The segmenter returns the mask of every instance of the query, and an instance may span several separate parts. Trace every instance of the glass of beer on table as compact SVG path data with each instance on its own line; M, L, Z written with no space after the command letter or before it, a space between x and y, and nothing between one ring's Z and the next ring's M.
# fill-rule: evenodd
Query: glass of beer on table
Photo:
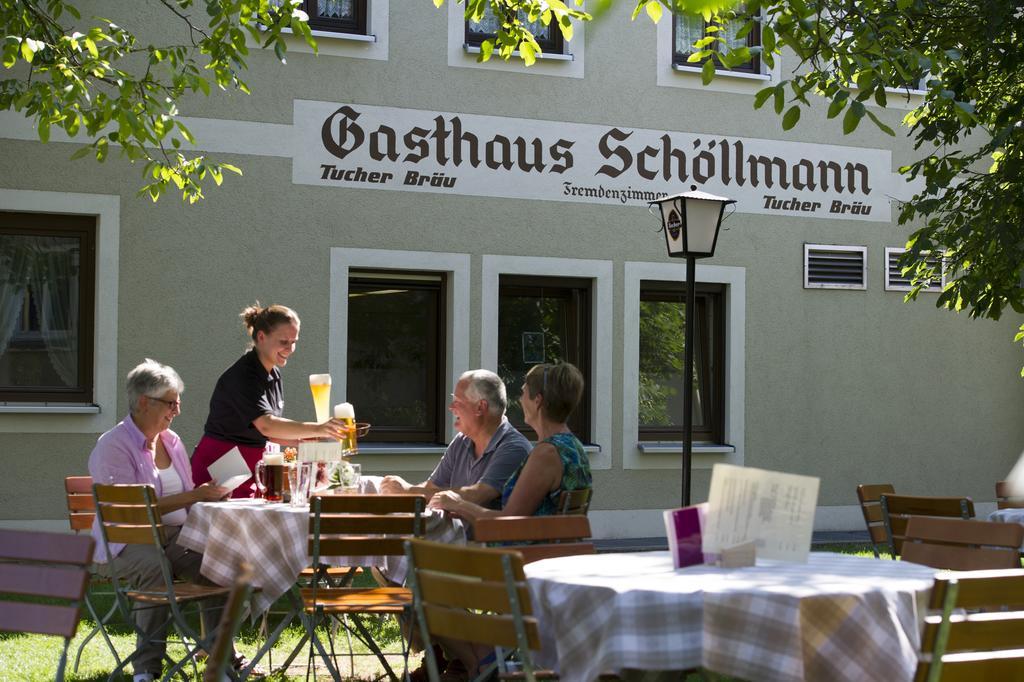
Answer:
M334 417L341 420L345 427L345 434L341 441L343 455L349 455L357 452L357 448L356 427L354 415L354 406L350 403L346 402L334 406Z
M330 402L331 378L330 374L311 374L309 377L309 383L311 392L313 399L317 422L322 423L326 421L330 418Z
M256 465L256 476L267 502L282 502L286 483L284 462L283 455L279 453L267 453Z

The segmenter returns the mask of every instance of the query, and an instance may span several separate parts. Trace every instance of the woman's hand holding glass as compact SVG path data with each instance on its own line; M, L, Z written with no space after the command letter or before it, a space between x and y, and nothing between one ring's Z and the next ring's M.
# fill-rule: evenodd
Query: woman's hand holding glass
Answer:
M345 437L346 433L346 427L343 421L337 418L333 418L317 425L314 430L315 437L339 440Z

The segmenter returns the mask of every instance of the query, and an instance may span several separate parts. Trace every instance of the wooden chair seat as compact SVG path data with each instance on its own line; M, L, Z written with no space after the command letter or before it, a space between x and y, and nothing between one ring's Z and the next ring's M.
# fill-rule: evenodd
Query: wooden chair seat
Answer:
M319 589L315 591L311 588L302 588L301 592L305 609L309 612L313 612L318 608L329 613L358 613L397 614L412 606L412 594L410 590L400 587L367 587L365 588L335 588Z
M902 547L906 534L907 524L913 516L970 519L976 515L973 502L970 497L896 495L883 493L879 498L888 541L893 558L902 553Z
M226 597L230 594L230 588L215 586L208 586L191 583L174 583L174 598L180 604L209 598ZM141 603L167 605L170 601L165 592L156 593L147 591L127 590L124 594L130 599Z

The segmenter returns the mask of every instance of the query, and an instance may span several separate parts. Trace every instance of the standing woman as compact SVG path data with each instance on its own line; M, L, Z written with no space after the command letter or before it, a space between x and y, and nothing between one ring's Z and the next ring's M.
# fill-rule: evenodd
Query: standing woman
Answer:
M210 409L203 436L193 454L191 463L193 479L197 485L210 480L209 466L232 448L237 446L251 471L261 458L268 439L287 446L305 438L340 438L344 434L343 423L333 419L321 423L292 421L282 417L284 404L281 371L294 351L299 334L300 320L294 311L282 305L261 306L257 304L244 309L240 315L252 341L252 347L219 377L210 401ZM249 497L252 492L252 479L234 490L233 497Z

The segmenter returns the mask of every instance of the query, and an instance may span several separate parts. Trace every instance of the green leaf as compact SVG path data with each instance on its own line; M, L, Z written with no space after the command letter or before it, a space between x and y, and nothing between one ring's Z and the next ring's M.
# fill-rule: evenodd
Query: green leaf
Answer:
M882 122L874 113L869 110L865 110L870 119L875 123L878 128L887 134L891 136L895 136L895 131L890 127Z
M865 108L863 104L857 101L853 101L846 113L843 120L843 130L844 134L850 134L857 128L864 114Z
M35 53L30 44L30 39L24 39L21 43L21 50L22 58L27 62L32 63Z
M801 111L800 107L794 104L786 113L782 122L782 126L784 130L789 130L793 128L800 119Z
M775 90L774 86L770 86L762 89L756 93L754 100L754 109L760 109L768 99L770 97L774 94Z
M832 101L829 106L827 114L827 118L832 119L838 115L847 104L848 97L846 96L841 97L837 95ZM849 95L845 91L841 91L839 94L844 95Z
M780 84L774 88L774 109L776 114L782 114L785 104L785 91L783 85Z
M887 103L887 99L884 87L877 87L875 90L874 97L876 104L880 107L885 108Z
M646 3L645 9L647 14L652 21L657 24L661 19L663 12L660 2L655 1Z
M49 141L50 135L50 124L47 118L42 115L39 119L37 129L39 138L41 142L46 143Z
M714 61L709 58L704 63L701 70L701 76L703 85L708 85L714 79L715 73L715 68Z

